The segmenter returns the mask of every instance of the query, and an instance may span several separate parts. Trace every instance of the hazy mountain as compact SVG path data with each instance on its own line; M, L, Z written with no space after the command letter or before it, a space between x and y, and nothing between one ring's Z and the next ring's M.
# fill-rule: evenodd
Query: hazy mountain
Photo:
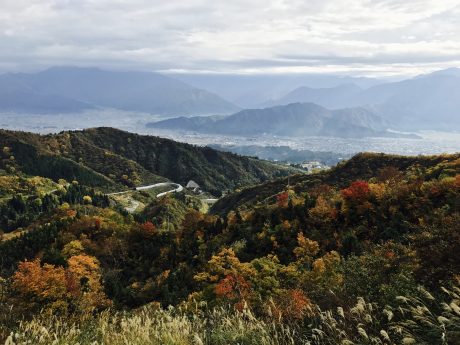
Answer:
M460 69L452 68L397 82L379 84L366 89L359 89L356 85L350 84L341 85L330 88L321 88L301 87L290 92L284 96L269 102L265 105L279 105L297 102L313 102L328 108L353 107L363 107L385 118L394 128L408 130L429 129L460 130Z
M147 127L176 130L184 130L208 133L243 135L259 135L263 134L285 136L315 136L358 137L395 136L395 134L387 132L388 124L385 120L371 112L362 108L355 108L335 110L330 110L312 103L295 103L284 106L278 106L269 108L244 110L232 115L221 118L194 117L190 118L175 118L148 124Z
M196 87L215 93L239 106L243 108L258 108L263 105L272 100L277 100L295 89L300 87L321 88L330 88L345 84L354 84L362 88L366 88L385 82L381 80L369 78L343 76L328 74L292 74L250 75L232 75L210 74L173 74L174 77Z
M42 94L30 86L11 75L0 77L0 112L7 112L32 113L48 113L73 112L77 112L94 107L92 105L63 96L50 94Z
M286 95L276 100L266 102L265 106L270 106L283 105L300 102L305 103L309 102L319 104L325 107L332 108L340 108L346 106L349 102L350 98L354 97L364 90L354 84L343 84L330 88L313 88L304 86L296 89L290 92Z
M460 68L458 68L452 67L454 68L449 68L442 70L436 71L431 73L418 76L417 78L428 76L443 75L448 75L453 76L460 77Z
M8 87L10 83L18 83L41 95L46 95L42 103L36 100L37 108L44 107L49 107L47 102L51 102L51 95L80 102L88 103L94 106L114 108L123 110L144 112L171 115L214 114L230 113L239 109L215 94L193 87L175 79L155 73L110 71L93 68L61 67L54 67L39 73L31 74L9 74L0 77L3 81L1 84L0 95L6 95L10 92ZM74 112L76 106L62 107L62 112ZM14 99L9 106L14 110ZM21 109L20 104L16 108Z
M441 129L456 130L460 129L460 78L458 69L451 69L395 83L382 84L368 89L349 100L349 106L365 106L374 110L388 120L397 124L399 128L412 129Z

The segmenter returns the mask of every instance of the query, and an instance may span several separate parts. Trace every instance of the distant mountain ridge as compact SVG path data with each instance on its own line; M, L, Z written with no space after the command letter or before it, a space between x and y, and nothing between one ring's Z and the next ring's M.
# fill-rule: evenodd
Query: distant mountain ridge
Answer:
M319 88L332 88L341 85L354 84L363 89L386 82L384 80L362 77L357 77L329 74L301 73L299 74L258 74L254 75L224 74L170 74L174 77L196 87L218 94L226 99L243 108L256 108L272 106L269 102L277 99L300 87ZM309 102L318 103L313 100L305 101L298 100L294 102Z
M460 130L460 69L456 68L438 71L397 82L384 83L359 90L354 84L345 84L335 87L318 89L303 87L294 90L279 99L269 102L270 105L285 105L290 103L310 101L333 109L345 107L363 107L374 112L393 124L395 128L405 130L435 129L440 130Z
M217 95L191 86L178 80L157 73L139 72L111 71L94 68L62 67L54 67L41 72L28 74L22 73L0 75L0 111L47 113L60 112L64 113L81 111L86 109L103 107L165 115L228 114L240 109Z
M387 121L366 109L360 108L354 108L334 110L330 110L312 103L294 103L284 106L279 106L262 109L256 109L244 110L226 117L209 117L175 118L147 124L151 128L194 131L198 132L234 135L258 135L301 136L364 137L375 137L379 136L390 137L400 136L387 131L389 125Z
M342 84L337 86L328 88L321 88L301 87L294 90L279 99L266 102L263 105L267 107L279 105L284 105L294 103L315 103L331 109L335 109L347 106L350 98L354 97L364 90L363 89L354 84Z
M449 74L438 74L436 73L395 83L384 84L370 88L351 100L351 104L365 104L372 108L379 114L387 119L396 123L403 129L438 129L445 130L460 129L460 77Z
M329 75L309 75L227 76L173 75L178 79L155 73L102 70L98 68L54 67L38 73L12 73L0 75L0 113L29 114L52 114L79 113L87 110L112 109L159 115L165 117L223 115L235 114L241 109L224 98L249 108L267 108L298 103L314 103L328 109L361 108L385 119L392 129L402 131L435 130L460 130L460 68L451 68L417 76L413 78L395 82L371 79ZM187 127L196 126L201 132L209 120L194 119L187 122ZM359 136L357 130L350 131L341 121L342 136ZM214 127L223 122L213 117ZM328 129L325 134L336 135ZM187 81L199 87L189 86ZM376 136L370 132L365 135ZM278 132L285 131L283 126Z
M53 94L44 94L26 83L12 75L4 75L0 77L0 111L7 112L32 113L46 113L69 112L78 112L95 107L91 104L64 96Z

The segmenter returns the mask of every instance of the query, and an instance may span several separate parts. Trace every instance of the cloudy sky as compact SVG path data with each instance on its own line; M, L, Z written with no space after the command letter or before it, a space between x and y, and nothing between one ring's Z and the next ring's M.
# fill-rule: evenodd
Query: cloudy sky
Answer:
M351 74L373 75L414 74L447 67L460 67L460 0L180 0L0 0L0 71L34 70L53 65L82 65L129 69L183 72L253 73L336 72Z

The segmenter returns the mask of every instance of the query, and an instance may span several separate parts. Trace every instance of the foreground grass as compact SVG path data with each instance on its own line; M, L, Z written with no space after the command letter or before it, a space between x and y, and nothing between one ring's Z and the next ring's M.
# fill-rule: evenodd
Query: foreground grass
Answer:
M84 318L74 319L42 315L36 317L30 321L22 321L4 343L8 345L32 344L43 345L47 344L64 345L76 344L83 345L128 345L266 345L381 344L389 345L404 344L418 344L435 345L460 344L460 289L455 287L451 290L445 290L446 297L438 300L422 289L420 297L398 297L399 306L395 308L387 307L382 309L359 298L356 305L347 312L340 308L333 311L324 311L316 310L313 316L301 322L288 321L273 317L257 318L248 310L237 312L231 309L221 308L204 311L197 309L193 312L171 308L166 310L150 306L128 313L106 311L97 315Z

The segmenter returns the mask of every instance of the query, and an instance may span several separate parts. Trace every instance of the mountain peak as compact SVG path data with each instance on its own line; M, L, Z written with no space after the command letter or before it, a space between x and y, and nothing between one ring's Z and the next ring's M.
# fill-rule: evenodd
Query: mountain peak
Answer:
M67 113L77 112L88 105L98 107L165 115L201 115L228 114L239 110L239 108L215 94L196 88L176 79L156 73L149 72L105 70L96 67L56 66L37 73L24 73L0 76L0 110L19 112L45 113L49 111ZM24 87L34 90L34 94L28 97L24 97L16 93L16 97L11 97L11 89L15 81L19 81ZM43 102L50 102L52 106ZM8 80L2 84L1 81Z
M416 77L415 78L415 79L419 78L435 76L443 76L460 77L460 68L454 67L450 67L452 68L449 68L432 72L427 74L423 74Z

